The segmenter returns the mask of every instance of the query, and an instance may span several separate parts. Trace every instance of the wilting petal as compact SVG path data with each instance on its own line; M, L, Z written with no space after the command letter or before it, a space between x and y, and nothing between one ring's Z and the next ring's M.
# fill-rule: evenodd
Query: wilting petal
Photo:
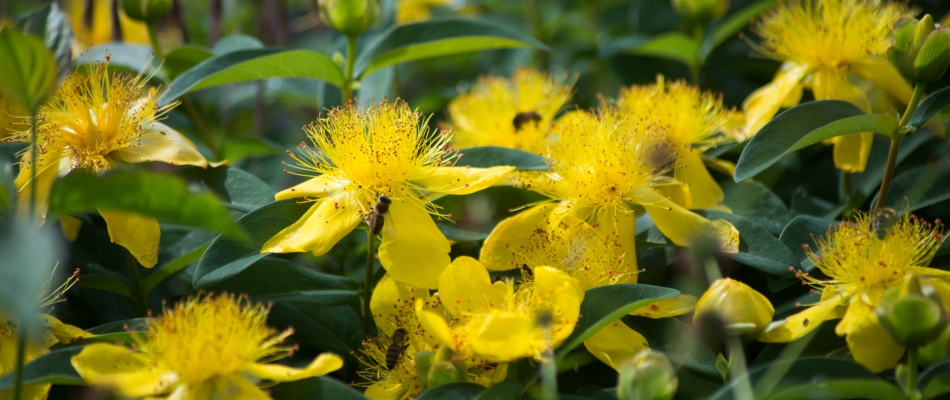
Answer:
M686 195L684 207L688 209L696 209L713 208L724 199L724 194L722 189L706 168L699 151L694 149L681 149L677 152L679 156L678 164L674 171L674 177L686 184L685 189Z
M46 326L62 344L68 344L86 338L95 336L77 327L63 323L55 317L48 315L43 315L42 317Z
M761 129L778 111L789 97L793 97L796 92L800 95L802 88L801 81L810 71L810 67L787 61L777 73L772 82L756 90L745 100L742 107L745 113L746 121L745 133L746 137L751 137Z
M470 194L494 185L504 179L509 173L513 171L515 167L503 166L485 168L457 167L432 167L422 168L415 176L410 176L409 180L427 191L457 195Z
M68 240L72 242L76 240L81 229L82 221L77 218L67 215L61 215L59 218L60 222L61 230L64 236Z
M664 318L682 315L693 311L697 302L697 297L689 295L680 295L673 298L663 299L633 311L630 315L646 317L655 319Z
M414 307L418 321L430 339L441 345L447 346L458 351L458 344L454 339L451 331L443 316L431 311L423 309L423 300L417 300Z
M173 129L159 122L154 122L145 126L143 133L140 139L125 144L126 147L111 154L128 163L137 163L159 161L174 165L192 165L204 168L208 167L208 161L200 153L191 141Z
M167 392L178 379L176 373L156 370L153 366L153 361L141 354L124 347L110 344L96 343L85 347L82 351L71 359L71 364L87 384L109 388L131 397L142 397L158 395Z
M894 341L879 323L875 314L871 313L862 325L854 326L847 335L846 341L855 361L875 373L894 367L904 354L905 348Z
M158 260L158 252L161 233L158 221L153 217L139 214L117 211L98 210L100 214L106 222L111 241L124 247L146 268L154 267Z
M507 362L534 355L533 345L537 338L537 329L533 320L527 316L523 315L499 311L494 311L485 316L482 325L474 329L468 342L470 348L474 353L490 362Z
M461 316L467 313L476 312L489 308L499 306L506 302L506 285L494 286L491 281L488 271L480 262L470 257L464 256L455 259L446 269L440 279L438 288L442 303L453 316Z
M343 237L353 230L360 223L359 206L348 193L342 193L333 196L317 200L313 206L297 221L281 231L265 243L262 249L262 253L279 253L311 251L315 255L322 255L326 253Z
M775 325L771 326L759 337L758 341L773 343L787 343L798 339L804 336L825 321L831 319L838 318L837 307L841 305L844 300L843 296L834 296L787 318L783 325Z
M409 392L409 388L405 387L400 384L391 382L376 382L367 388L363 395L370 400L401 400Z
M376 324L380 331L390 336L401 326L406 322L400 320L407 310L411 314L415 299L419 299L424 302L429 299L429 290L416 288L395 281L387 274L379 282L374 289L371 298L370 307Z
M850 71L855 74L871 80L877 85L896 98L903 104L908 104L912 95L913 90L909 84L900 74L894 66L887 62L880 62L872 64L852 64Z
M583 342L588 351L598 359L618 371L621 362L631 359L637 352L648 347L648 340L619 320L605 326Z
M663 234L677 245L682 246L688 246L696 235L706 229L712 229L722 246L724 252L737 252L739 237L737 229L726 221L719 220L711 221L676 204L650 189L642 189L637 193L640 197L640 204L646 209L654 223Z
M394 280L418 287L433 289L437 287L439 275L450 263L450 245L422 204L413 204L408 201L419 201L414 199L393 199L382 232L382 242L379 248L379 257L382 265Z
M209 396L199 395L200 391L194 391L191 396L186 397L187 400L201 400L218 397L222 400L270 400L271 398L251 381L240 375L232 375L218 378L214 380L214 393Z
M311 198L321 198L327 196L330 192L341 189L346 186L349 182L341 181L329 175L321 175L312 178L298 185L279 192L275 195L275 200L282 200L292 198L310 197Z
M70 159L57 152L50 152L39 157L39 167L36 178L35 186L37 190L36 199L35 215L45 222L48 205L48 200L54 180L58 177L67 174L71 169ZM29 216L31 193L34 186L31 182L32 178L32 165L28 162L31 158L28 147L20 163L20 171L14 182L17 192L17 212L23 216Z
M637 266L635 242L636 228L636 217L632 211L624 212L615 209L611 209L601 213L597 217L595 230L606 237L614 251L614 255L618 257L623 257L623 265L627 271L637 271Z
M486 268L493 270L508 270L522 267L522 258L515 253L517 250L531 245L531 238L537 228L547 226L552 213L558 206L550 203L536 206L511 217L505 219L498 224L484 241L479 258Z
M280 382L286 382L324 375L337 370L341 368L343 364L343 359L334 354L328 353L322 353L304 369L293 368L278 364L253 363L246 367L244 371L262 379Z

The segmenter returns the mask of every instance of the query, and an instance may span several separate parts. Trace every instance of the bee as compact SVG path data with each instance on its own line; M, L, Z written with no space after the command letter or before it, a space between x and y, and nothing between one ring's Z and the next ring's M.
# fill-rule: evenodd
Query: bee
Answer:
M653 168L653 173L657 175L671 173L676 165L677 158L677 154L673 148L671 143L664 141L654 146L654 148L650 150L647 156L647 162L649 166Z
M895 210L891 208L885 207L874 211L871 221L871 226L877 237L882 240L888 235L889 231L897 222L897 214Z
M408 338L408 334L406 330L402 328L397 328L392 336L392 343L390 344L386 353L386 365L387 369L392 370L396 365L409 345Z
M379 235L383 228L385 220L385 214L388 213L392 200L386 195L380 195L373 208L373 212L367 216L367 224L373 235Z
M536 124L540 122L542 118L539 114L533 111L529 111L527 112L519 113L514 117L513 122L514 127L516 131L520 131L523 125L527 122L532 121L536 123Z

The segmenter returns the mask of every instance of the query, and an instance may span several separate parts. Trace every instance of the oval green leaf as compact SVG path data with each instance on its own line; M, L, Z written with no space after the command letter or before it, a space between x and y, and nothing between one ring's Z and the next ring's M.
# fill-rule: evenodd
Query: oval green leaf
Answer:
M757 181L746 181L738 183L724 182L723 187L725 197L723 204L730 208L732 212L752 220L773 234L779 235L792 218L791 212L779 196Z
M489 49L520 47L532 47L548 50L547 46L528 35L504 25L489 21L472 19L435 19L417 23L394 26L381 34L363 50L357 59L355 68L356 76L363 77L388 66L415 60Z
M921 101L908 122L908 126L918 129L925 125L932 118L945 107L950 106L950 88L944 88L929 95Z
M789 248L782 242L756 223L739 215L716 210L698 210L697 213L711 220L722 219L727 221L736 227L740 236L739 249L738 253L723 253L724 256L767 273L787 277L794 276L794 272L789 271L789 267L799 265L799 262Z
M0 31L0 87L1 91L14 99L29 110L34 110L54 91L58 77L56 63L51 52L45 46L44 42L35 36L27 35L15 29L8 28Z
M792 108L776 116L755 135L744 149L736 166L734 179L738 182L754 176L776 162L784 155L833 137L862 132L872 131L889 134L896 129L898 122L893 116L885 114L867 115L856 106L847 102L834 100L824 100L805 103Z
M565 340L556 353L555 359L560 361L572 350L578 346L605 326L617 320L635 310L661 299L674 297L680 294L678 290L656 286L637 284L618 284L587 289L580 310L581 317L570 336Z
M646 37L639 35L631 35L619 37L607 45L598 53L602 57L608 57L618 53L623 53L663 58L679 61L691 65L697 64L697 47L696 42L684 34L677 32L672 32L653 37Z
M34 359L23 366L23 384L46 384L79 385L85 384L83 380L71 365L70 358L82 351L82 347L70 347L48 353ZM15 373L10 373L0 378L0 392L10 389L14 386Z
M159 104L166 104L189 92L211 87L228 84L274 78L307 78L321 80L341 87L343 83L342 74L336 64L325 55L308 50L269 48L240 50L215 56L182 73L169 84L169 89L162 95Z
M178 177L143 171L116 171L100 175L96 175L80 171L76 171L56 181L53 186L49 199L49 209L51 213L61 215L96 211L100 209L129 212L153 216L164 221L204 228L238 238L243 238L244 234L230 217L226 207L211 193L195 194L190 192L186 183Z
M933 164L917 167L908 170L895 177L884 205L901 211L905 209L910 212L945 201L950 200L950 167Z
M438 386L424 392L417 400L475 400L487 389L479 384L464 382L456 382Z
M792 361L772 363L752 370L747 376L737 377L710 397L710 400L732 400L736 394L732 390L739 384L746 384L751 380L756 391L755 398L764 398L771 394L779 393L784 390L807 384L816 385L824 385L840 379L857 379L873 381L883 381L865 368L849 360L826 357L802 357ZM779 368L787 370L783 375L767 374L771 368ZM770 378L768 382L764 381L766 377Z
M263 302L275 302L293 301L327 305L335 305L346 304L359 298L359 284L349 278L312 271L285 260L277 259L266 259L251 265L240 272L208 288L208 289L248 295L253 300Z
M178 169L178 172L188 179L200 180L209 190L221 197L227 206L233 209L244 213L249 212L274 201L275 191L266 183L251 173L235 167L220 167L203 169L189 166Z
M933 398L942 394L950 393L950 360L947 360L931 366L920 375L919 383L918 387L926 398Z
M902 399L906 398L898 387L888 382L878 379L838 379L816 383L808 383L782 390L766 398L770 400L822 399L832 400L839 399L856 399L854 398L881 400Z
M460 150L462 155L455 166L466 166L482 168L486 168L498 166L513 166L519 170L547 171L549 167L544 157L539 155L515 149L493 146L480 146Z
M717 47L745 27L761 14L774 6L778 0L763 0L748 5L737 11L729 15L724 19L717 22L704 39L701 48L700 61L705 60L708 55Z
M73 65L78 66L92 64L96 62L104 62L108 56L110 69L115 68L131 73L138 73L143 71L147 74L155 74L153 78L166 83L168 78L159 61L154 58L152 48L147 45L116 42L107 42L95 46L87 50L74 60Z
M69 72L72 61L72 48L74 37L73 31L67 17L57 3L53 2L39 10L25 16L17 21L24 31L42 38L56 61L59 78Z
M355 400L365 400L366 398L360 393L348 385L327 376L321 376L297 381L282 383L272 387L269 389L271 397L276 400L322 399Z

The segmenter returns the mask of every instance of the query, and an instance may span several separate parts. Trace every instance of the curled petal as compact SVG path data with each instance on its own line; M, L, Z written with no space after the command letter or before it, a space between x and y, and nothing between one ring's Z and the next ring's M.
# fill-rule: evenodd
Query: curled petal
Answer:
M702 231L712 229L725 252L738 252L738 230L725 220L711 221L676 204L651 189L640 189L637 193L640 197L640 204L644 207L659 230L667 237L679 246L688 246L696 235Z
M722 189L706 168L699 151L694 149L681 149L677 151L680 157L674 171L674 177L678 180L685 183L685 202L681 205L688 209L696 209L713 208L724 199L724 193Z
M782 323L774 323L759 337L759 341L771 343L786 343L791 342L800 338L813 330L823 322L831 319L838 318L837 307L843 303L845 297L839 296L834 296L789 317Z
M745 113L746 120L745 131L748 138L756 133L774 116L790 97L800 96L802 89L801 81L810 71L810 67L787 62L782 67L776 74L772 82L756 90L745 100L742 107Z
M348 182L343 182L331 176L325 174L311 178L304 182L291 188L278 192L275 196L275 200L282 200L292 198L299 198L303 197L320 198L326 197L331 192L344 188Z
M620 364L624 361L632 359L635 354L641 350L649 347L647 339L637 332L618 320L603 327L592 336L585 340L584 344L588 351L598 359L615 369L619 371Z
M146 268L154 267L158 260L158 252L161 233L158 222L154 217L133 213L105 210L99 210L100 214L106 222L111 241L124 247Z
M141 138L130 143L126 143L126 147L113 153L118 158L129 163L138 163L158 161L174 165L191 165L204 168L208 167L208 161L200 153L191 141L175 130L159 122L153 122L145 125Z
M663 299L633 311L630 315L646 317L656 319L683 315L693 311L697 302L697 297L689 295L680 295L673 298Z
M178 379L177 374L167 371L161 371L154 368L154 362L143 355L121 346L102 343L96 343L85 347L80 353L72 357L71 364L87 384L113 389L126 396L133 397L143 397L160 395L169 391Z
M418 185L423 189L428 191L456 195L471 194L496 184L504 179L515 167L499 166L487 168L453 167L434 167L422 168L416 175L409 177L410 181Z
M417 319L429 338L442 345L447 346L455 350L459 350L459 346L443 316L431 311L423 309L424 305L422 300L417 300L414 307L416 312Z
M96 336L77 327L63 323L56 318L50 315L43 315L42 317L46 326L55 337L63 344L69 344L85 338Z
M439 275L449 264L450 244L435 224L423 205L410 203L414 199L393 199L383 227L381 244L379 248L379 257L382 265L393 279L416 287L433 289L437 287Z
M312 377L321 376L339 369L343 366L343 360L339 356L329 353L322 353L305 368L301 369L293 368L278 364L274 364L254 363L245 368L245 371L259 378L280 382L294 381Z
M455 259L446 269L439 282L439 293L444 305L453 316L461 316L467 313L475 312L502 305L506 300L506 288L493 285L487 270L481 263L470 257L463 256Z
M279 253L311 251L315 255L322 255L326 253L343 237L354 229L362 221L358 213L359 204L344 192L337 195L320 199L297 221L281 231L264 244L262 253Z

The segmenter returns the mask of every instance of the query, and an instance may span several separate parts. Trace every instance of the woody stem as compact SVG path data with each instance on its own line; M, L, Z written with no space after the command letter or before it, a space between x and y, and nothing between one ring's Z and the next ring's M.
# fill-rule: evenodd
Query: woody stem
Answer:
M875 205L874 210L880 209L886 200L890 184L893 178L894 171L896 164L901 141L905 134L903 130L916 110L921 99L926 85L918 82L915 86L912 96L904 113L895 130L891 135L891 143L885 168L884 175Z

